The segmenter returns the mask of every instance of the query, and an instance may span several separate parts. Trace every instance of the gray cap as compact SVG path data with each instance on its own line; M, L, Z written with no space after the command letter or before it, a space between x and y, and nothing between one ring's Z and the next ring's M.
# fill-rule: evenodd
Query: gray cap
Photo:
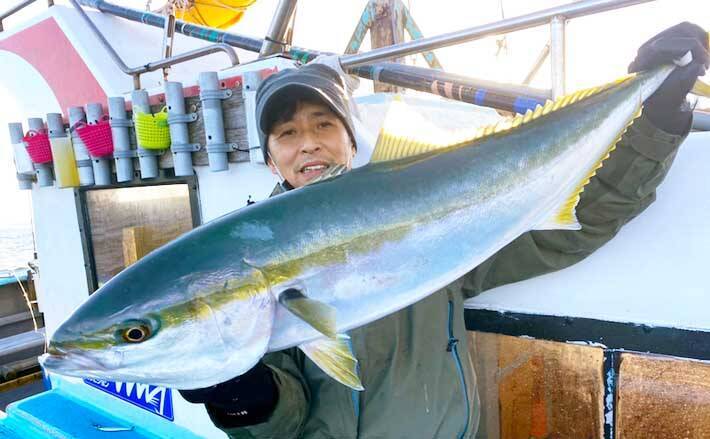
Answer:
M339 116L348 132L355 146L355 141L349 96L345 89L343 78L333 69L323 64L312 63L298 69L288 69L280 71L270 76L262 82L257 91L256 100L256 118L259 137L265 161L267 161L268 133L270 128L268 115L277 109L284 100L303 97L308 98L314 98L326 104L335 114Z

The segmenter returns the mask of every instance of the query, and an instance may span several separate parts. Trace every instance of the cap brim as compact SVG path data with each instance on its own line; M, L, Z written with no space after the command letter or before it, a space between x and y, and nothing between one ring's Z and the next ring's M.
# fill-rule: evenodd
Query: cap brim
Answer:
M319 87L307 84L299 83L286 83L281 86L270 91L269 95L264 97L265 102L261 111L261 116L259 122L259 127L265 134L268 133L267 126L267 115L278 108L279 105L288 97L294 96L314 98L321 101L329 107L332 111L344 120L347 116L342 113L338 107L326 93L322 91Z

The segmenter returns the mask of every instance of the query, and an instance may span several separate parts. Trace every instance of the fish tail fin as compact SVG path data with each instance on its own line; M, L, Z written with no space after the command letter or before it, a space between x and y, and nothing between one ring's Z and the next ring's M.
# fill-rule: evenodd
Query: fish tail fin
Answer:
M641 115L642 108L641 104L634 115L628 122L624 128L606 150L606 151L592 167L591 169L573 190L565 199L563 203L554 211L553 215L534 228L536 230L549 230L553 229L560 230L579 230L582 228L576 216L576 209L585 186L589 183L592 177L596 175L598 169L602 167L604 162L616 148L616 146L630 125Z
M644 73L641 79L642 85L636 109L615 138L593 163L589 170L572 190L567 194L562 202L554 211L552 215L536 226L534 230L578 230L582 228L576 216L576 208L585 187L614 150L629 126L641 115L643 102L649 96L658 89L658 88L672 71L674 67L669 65L660 67L652 71ZM591 90L592 94L608 89L616 85L620 84L638 76L635 74L629 74L606 85ZM566 105L566 98L562 98L562 106Z
M358 375L357 360L352 351L349 337L343 334L339 334L334 338L322 338L305 344L299 345L299 348L318 366L328 375L337 381L355 390L360 391L365 390Z

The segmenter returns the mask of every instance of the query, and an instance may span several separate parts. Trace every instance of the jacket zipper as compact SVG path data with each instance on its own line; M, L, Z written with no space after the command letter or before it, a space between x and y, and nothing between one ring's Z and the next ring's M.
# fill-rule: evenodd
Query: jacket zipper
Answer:
M470 406L463 368L460 359L457 348L458 339L454 338L453 321L453 300L448 300L448 335L449 337L447 347L447 352L451 352L455 362L459 376L462 388L466 410L466 414L463 429L458 438L461 439L465 437L468 427L468 423L470 416Z

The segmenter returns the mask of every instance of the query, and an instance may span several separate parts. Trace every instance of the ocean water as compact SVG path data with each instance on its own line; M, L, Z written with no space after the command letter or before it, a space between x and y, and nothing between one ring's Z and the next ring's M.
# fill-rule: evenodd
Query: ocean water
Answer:
M22 267L26 267L28 261L33 261L33 243L32 230L30 226L3 226L0 230L0 270Z

